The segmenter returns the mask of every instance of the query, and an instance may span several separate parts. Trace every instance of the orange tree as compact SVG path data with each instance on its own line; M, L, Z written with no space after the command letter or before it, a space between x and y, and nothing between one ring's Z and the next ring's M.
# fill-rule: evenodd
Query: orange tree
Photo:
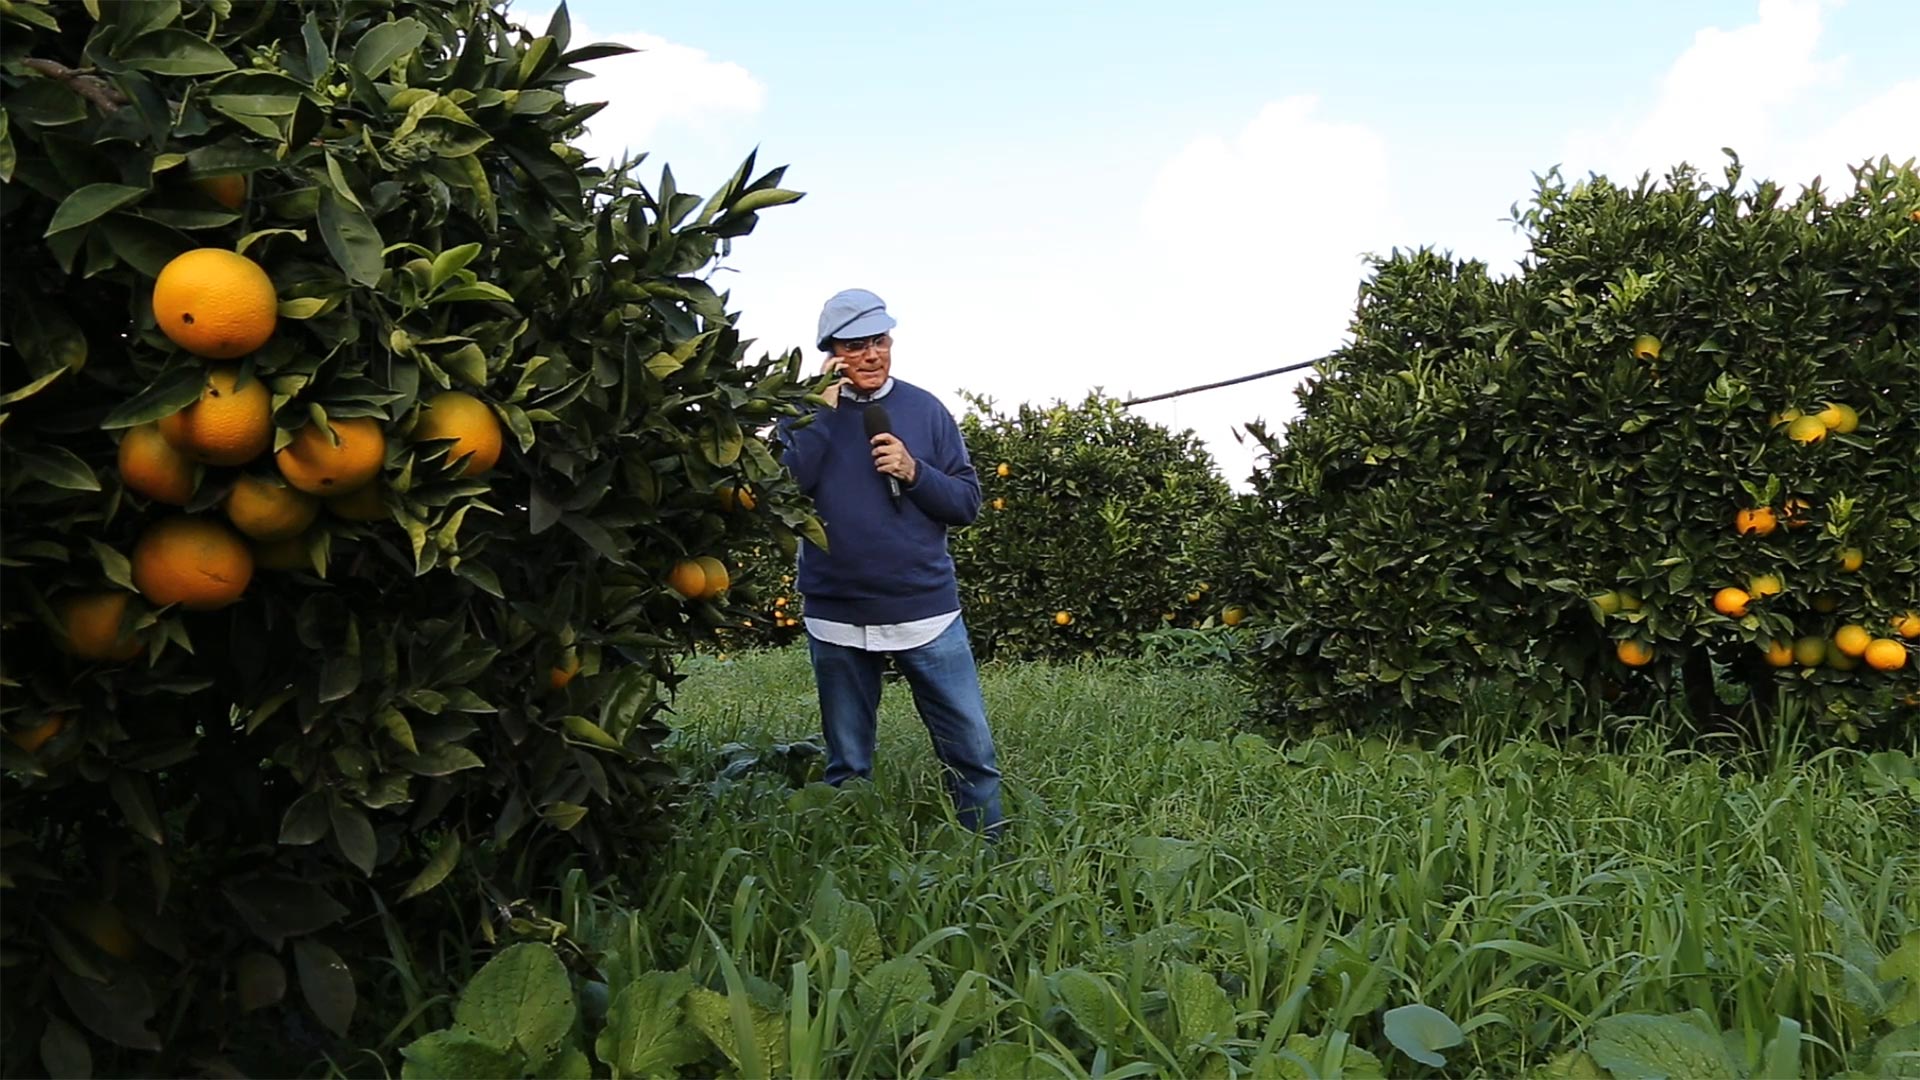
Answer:
M1725 724L1789 695L1812 707L1830 737L1850 739L1897 716L1911 735L1920 676L1907 652L1920 644L1920 493L1920 184L1910 164L1863 166L1851 191L1834 200L1812 190L1790 201L1770 182L1741 187L1737 158L1717 185L1687 167L1628 188L1597 178L1569 185L1550 174L1520 220L1531 236L1532 254L1517 274L1497 281L1480 265L1417 250L1378 260L1351 324L1351 343L1325 360L1282 438L1258 430L1266 449L1247 567L1270 619L1260 632L1254 676L1262 699L1295 721L1423 723L1478 682L1506 684L1543 703L1617 700L1629 712L1673 700L1701 723Z
M481 0L327 4L15 2L6 5L0 132L0 224L6 238L0 448L4 455L4 840L4 1072L171 1074L238 1063L266 1073L392 1023L355 1006L367 994L401 997L369 951L409 950L441 933L472 940L521 923L518 902L565 861L632 867L671 809L671 774L659 753L676 654L735 616L718 571L739 544L819 529L750 427L799 409L798 355L752 360L704 271L769 208L799 198L747 162L709 199L590 167L569 141L598 106L568 99L582 62L624 50L572 42L564 6L543 34L517 29ZM713 492L744 482L760 495L751 516L720 513Z
M970 631L984 655L1017 658L1067 658L1131 652L1140 634L1175 623L1198 624L1231 602L1224 578L1213 570L1220 514L1230 495L1205 447L1190 431L1177 434L1129 413L1119 401L1095 392L1077 405L1021 406L1012 414L1000 414L989 399L971 394L961 425L983 493L980 519L952 535L951 544Z

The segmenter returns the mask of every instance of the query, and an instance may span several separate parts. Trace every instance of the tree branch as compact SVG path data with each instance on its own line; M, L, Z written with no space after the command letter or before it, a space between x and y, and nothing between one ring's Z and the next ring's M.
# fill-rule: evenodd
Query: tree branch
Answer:
M105 80L91 73L89 69L72 69L56 61L38 58L29 58L22 62L25 67L65 83L69 89L91 102L106 114L114 113L130 99Z

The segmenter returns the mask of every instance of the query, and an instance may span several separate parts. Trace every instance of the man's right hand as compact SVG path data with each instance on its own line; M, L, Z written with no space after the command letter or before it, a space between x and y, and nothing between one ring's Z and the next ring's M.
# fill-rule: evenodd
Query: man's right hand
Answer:
M829 407L837 408L838 397L842 387L848 384L849 380L843 375L837 382L822 392L821 396L828 403ZM835 356L829 356L822 369L822 375L838 374L845 368L845 359Z

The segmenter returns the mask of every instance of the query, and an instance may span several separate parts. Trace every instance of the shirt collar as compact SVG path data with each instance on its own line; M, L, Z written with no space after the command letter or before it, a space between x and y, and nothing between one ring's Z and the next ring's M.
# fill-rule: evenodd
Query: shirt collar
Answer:
M848 387L846 391L850 391L851 400L859 402L870 402L886 396L893 390L895 380L891 376L871 395L864 396Z

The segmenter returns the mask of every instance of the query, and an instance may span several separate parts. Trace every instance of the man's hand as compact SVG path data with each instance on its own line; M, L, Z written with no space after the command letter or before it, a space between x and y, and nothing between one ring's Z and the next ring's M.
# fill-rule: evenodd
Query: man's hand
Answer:
M872 452L877 472L898 478L905 484L912 485L917 475L917 463L897 437L889 433L874 435L871 440Z
M822 392L822 396L830 407L837 409L837 400L842 387L847 386L850 380L843 376L837 382ZM842 358L837 356L829 356L822 369L822 374L838 374L844 369L846 361Z

